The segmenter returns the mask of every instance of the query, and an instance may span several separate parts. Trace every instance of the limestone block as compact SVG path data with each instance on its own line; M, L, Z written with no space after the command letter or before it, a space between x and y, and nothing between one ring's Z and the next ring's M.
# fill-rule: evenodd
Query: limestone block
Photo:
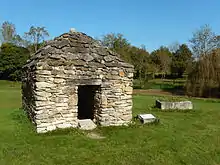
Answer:
M131 100L132 99L132 95L123 95L125 96L120 96L120 99L123 100Z
M43 91L37 91L34 93L38 96L45 97L51 97L51 93Z
M79 129L86 130L92 130L96 128L97 127L95 123L90 119L85 119L81 120L78 120L78 125Z
M38 132L36 133L46 133L47 132L46 127L37 127L36 131Z
M52 125L51 126L47 126L47 131L52 131L56 129L56 126Z
M56 85L51 83L43 82L36 82L36 87L39 88L55 88Z
M82 57L84 61L85 60L87 62L92 61L94 59L93 56L92 56L88 54L81 55L84 57Z
M72 127L73 126L69 123L63 123L61 124L56 125L58 129L59 128L61 129L68 128Z
M139 114L138 117L143 124L147 123L151 123L156 121L156 117L151 114Z
M109 62L113 61L113 56L109 56L111 55L107 56L104 56L104 60L107 62Z
M126 94L132 94L133 90L133 88L131 87L125 87L124 90Z
M157 107L163 110L170 109L188 110L193 109L193 105L191 101L187 101L173 102L164 101L156 100L156 107Z
M106 95L101 95L101 104L103 105L107 105L108 103L108 101Z
M35 96L35 100L38 101L47 101L48 100L47 97L37 96Z
M35 104L37 107L46 106L50 105L54 105L55 103L56 102L46 101L36 101Z
M55 103L56 107L68 107L68 103L56 103L56 105Z
M37 70L36 72L37 74L46 75L51 75L51 71L45 70Z
M128 73L127 76L129 78L133 78L133 73Z
M125 115L121 115L120 118L125 121L129 121L132 120L132 114L127 114Z
M54 81L53 82L57 84L59 84L65 82L65 80L61 78L54 78Z

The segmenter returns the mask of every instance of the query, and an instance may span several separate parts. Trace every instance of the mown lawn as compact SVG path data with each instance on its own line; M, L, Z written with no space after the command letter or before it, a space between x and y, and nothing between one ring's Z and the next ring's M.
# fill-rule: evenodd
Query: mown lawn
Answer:
M20 90L19 84L15 84L1 81L0 84L0 165L68 165L72 164L81 165L85 164L90 165L94 164L109 165L177 165L185 164L188 165L215 165L220 164L220 101L214 101L193 100L195 107L195 111L186 113L176 112L160 112L151 108L154 103L155 97L151 96L139 95L134 96L134 115L140 113L151 112L160 118L160 125L142 125L138 124L128 127L117 127L101 128L94 130L107 138L98 140L91 139L86 136L87 132L76 130L72 130L58 131L43 135L36 134L31 124L23 113L19 108L21 107Z

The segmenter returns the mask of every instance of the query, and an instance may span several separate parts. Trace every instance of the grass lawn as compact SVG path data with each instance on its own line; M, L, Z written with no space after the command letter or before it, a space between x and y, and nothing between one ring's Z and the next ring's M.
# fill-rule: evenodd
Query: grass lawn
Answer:
M84 164L89 165L95 164L106 165L149 165L215 165L220 164L220 102L214 101L192 100L195 106L195 111L186 113L180 112L164 112L156 111L150 107L154 104L155 96L138 95L134 96L134 114L150 112L160 118L160 125L142 125L138 124L128 127L117 127L101 128L94 130L107 138L98 140L91 139L86 136L87 132L76 130L75 129L55 132L43 135L36 134L31 124L20 109L21 105L21 97L19 84L17 84L1 81L0 86L0 165L68 165L73 164L80 165Z
M134 88L137 89L159 89L170 90L178 88L183 88L184 85L186 80L182 79L170 80L172 79L153 79L146 82L145 83L141 88L140 81L137 79L135 79L134 82Z

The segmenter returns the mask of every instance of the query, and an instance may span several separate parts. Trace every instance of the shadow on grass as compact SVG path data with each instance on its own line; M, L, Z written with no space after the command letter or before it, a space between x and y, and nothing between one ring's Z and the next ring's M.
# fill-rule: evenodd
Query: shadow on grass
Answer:
M171 93L172 95L185 96L186 94L184 87L185 86L171 86L173 87L166 88L166 87L161 89L163 90L163 91Z

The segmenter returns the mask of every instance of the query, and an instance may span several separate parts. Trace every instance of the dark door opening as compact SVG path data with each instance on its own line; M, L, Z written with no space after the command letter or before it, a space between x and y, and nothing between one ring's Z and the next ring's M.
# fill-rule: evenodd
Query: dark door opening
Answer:
M95 95L99 88L99 86L90 85L86 85L84 86L78 86L78 119L94 119L95 107L96 102L95 99Z

